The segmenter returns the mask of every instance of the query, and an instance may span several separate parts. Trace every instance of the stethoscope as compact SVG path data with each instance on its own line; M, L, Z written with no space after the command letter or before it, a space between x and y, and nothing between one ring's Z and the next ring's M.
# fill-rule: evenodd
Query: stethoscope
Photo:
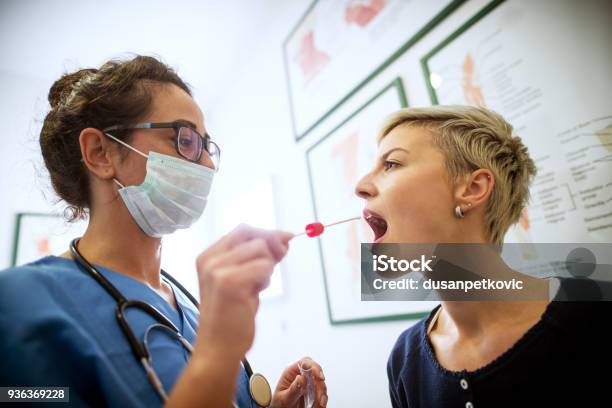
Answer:
M116 311L116 316L118 323L130 346L134 355L144 368L151 383L163 401L167 400L167 395L159 379L152 366L152 362L148 347L148 334L154 330L161 330L177 339L190 354L193 352L193 347L169 319L153 306L142 301L126 299L118 289L93 266L79 251L77 245L81 238L77 238L71 241L70 248L72 255L79 266L100 284L117 302ZM241 361L249 380L249 392L252 399L259 405L263 407L269 406L272 394L269 383L262 374L254 373L246 357ZM139 309L154 318L158 323L151 325L145 332L142 344L140 343L129 325L125 316L129 307ZM161 275L182 291L198 309L199 303L181 284L165 271L161 270ZM237 407L235 401L233 407Z

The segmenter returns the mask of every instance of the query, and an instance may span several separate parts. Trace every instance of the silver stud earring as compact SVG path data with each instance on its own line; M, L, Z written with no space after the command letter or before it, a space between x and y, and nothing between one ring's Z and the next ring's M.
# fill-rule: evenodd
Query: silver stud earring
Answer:
M455 208L455 214L457 218L464 218L464 214L459 204Z

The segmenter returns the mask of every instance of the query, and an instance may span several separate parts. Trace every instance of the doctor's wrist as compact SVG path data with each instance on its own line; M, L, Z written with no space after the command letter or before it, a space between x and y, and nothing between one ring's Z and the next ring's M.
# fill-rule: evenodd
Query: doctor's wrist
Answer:
M213 347L205 347L200 351L193 354L191 359L189 365L193 365L192 369L195 377L210 384L212 379L216 384L212 389L217 389L221 390L227 388L231 391L232 395L234 390L236 381L240 368L241 356L237 357Z
M199 333L194 347L194 355L198 355L207 360L221 360L229 364L238 363L244 358L246 351L243 345L214 338L211 336L207 336L202 333Z
M193 353L186 368L181 375L175 387L166 402L166 407L178 407L202 405L207 406L226 406L228 401L232 400L235 389L236 380L240 369L240 359L228 358L211 349L202 349L202 351Z

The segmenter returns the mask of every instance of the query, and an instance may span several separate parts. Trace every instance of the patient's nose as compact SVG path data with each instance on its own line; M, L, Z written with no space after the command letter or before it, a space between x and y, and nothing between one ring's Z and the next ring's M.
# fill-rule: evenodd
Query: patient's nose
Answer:
M377 193L376 187L372 181L370 172L363 177L359 180L355 188L355 193L357 196L366 200L376 195Z

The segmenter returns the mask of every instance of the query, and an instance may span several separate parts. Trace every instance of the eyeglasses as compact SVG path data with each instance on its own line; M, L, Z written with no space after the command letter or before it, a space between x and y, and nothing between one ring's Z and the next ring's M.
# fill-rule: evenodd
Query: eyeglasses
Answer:
M212 141L209 135L202 136L196 130L189 126L180 122L160 123L155 123L150 122L146 123L138 124L123 127L119 125L113 126L103 129L104 132L143 129L174 129L174 143L177 153L182 157L192 162L199 163L202 157L202 152L205 151L207 155L206 159L209 161L215 171L218 171L220 164L220 149L218 145Z

